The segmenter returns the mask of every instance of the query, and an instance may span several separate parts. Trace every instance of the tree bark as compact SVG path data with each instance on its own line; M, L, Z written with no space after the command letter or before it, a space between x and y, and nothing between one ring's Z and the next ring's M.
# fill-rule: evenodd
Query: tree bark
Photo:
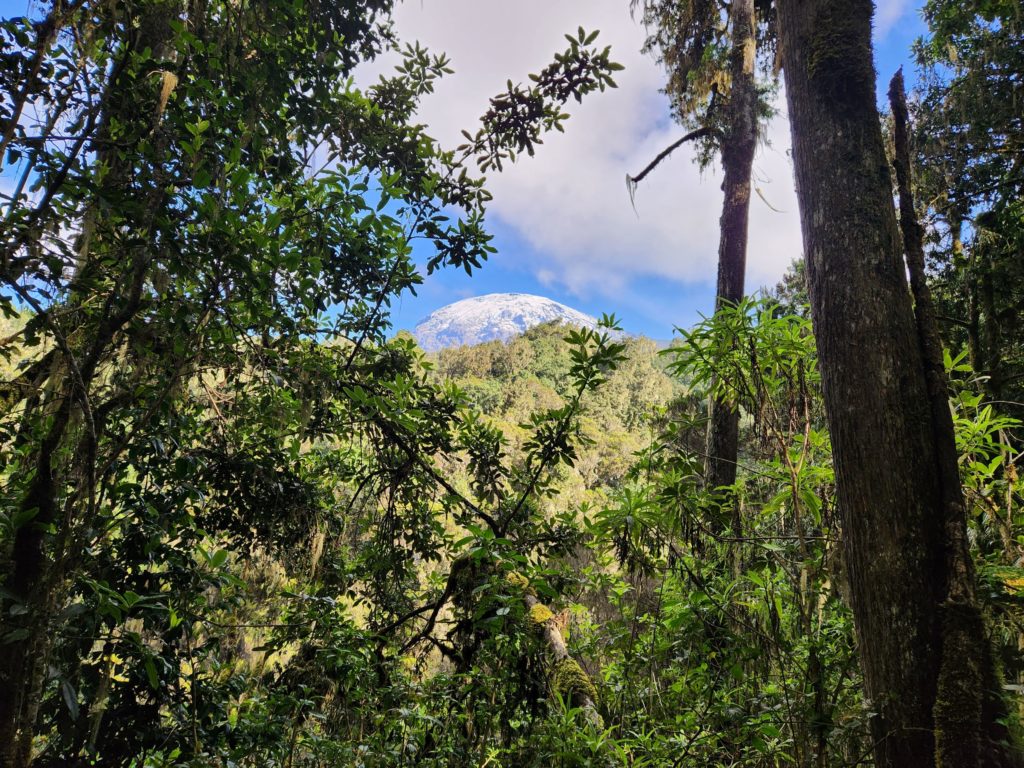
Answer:
M15 536L10 574L3 584L13 599L10 605L19 609L19 615L3 617L0 628L16 639L6 641L0 668L0 765L19 768L30 764L35 721L40 701L45 665L49 650L48 625L54 610L52 580L48 572L44 546L44 530L57 522L58 511L57 488L61 481L54 468L54 455L67 429L72 409L72 396L65 382L51 376L49 398L44 407L53 415L49 431L39 444L34 467L35 474L20 508L24 512L35 511L34 517L19 528ZM53 366L58 367L63 361L58 357Z
M992 665L983 645L966 648L959 640L984 631L971 615L960 615L958 602L947 604L955 577L950 532L964 521L947 504L952 493L942 474L943 458L953 446L936 424L921 337L908 289L876 99L871 40L872 0L779 0L778 11L809 287L827 415L832 439L845 560L867 697L874 714L871 722L876 765L906 768L972 764L968 745L968 762L942 761L936 750L935 713L952 702L940 699L940 671L953 686ZM944 647L944 637L953 625L962 630L956 642ZM947 684L942 695L957 695ZM984 754L985 765L999 764Z
M533 595L526 591L524 598L529 620L537 629L544 641L549 658L549 686L553 695L557 694L563 697L566 702L581 709L588 721L598 727L604 725L595 701L596 689L584 670L569 653L564 637L555 617L548 608Z
M729 65L731 80L730 100L727 109L728 128L721 149L724 174L716 301L716 312L724 306L738 304L744 296L744 288L752 167L756 144L757 122L757 94L755 82L756 24L754 0L733 0L730 10L732 41ZM707 438L705 474L707 485L711 488L734 485L737 473L739 410L726 399L713 398L711 402ZM735 534L739 534L739 520L734 518ZM733 503L733 518L738 517Z
M989 396L994 400L1003 400L1002 382L1001 335L1000 322L996 308L995 293L995 282L993 272L995 262L991 244L985 242L980 257L980 297L982 321L981 331L983 352L982 358L984 362L981 370L986 374L985 387ZM975 251L980 246L976 237L974 247Z
M1009 743L1009 733L1004 722L1007 714L991 659L981 611L977 602L974 569L969 549L966 524L967 513L959 471L958 458L937 311L926 279L924 233L917 217L912 185L907 107L901 70L892 78L889 93L894 125L895 166L899 196L900 223L928 389L944 511L943 520L946 551L947 583L942 616L943 652L938 683L938 698L934 712L937 763L944 766L975 765L984 757L984 765L1012 764L999 745Z

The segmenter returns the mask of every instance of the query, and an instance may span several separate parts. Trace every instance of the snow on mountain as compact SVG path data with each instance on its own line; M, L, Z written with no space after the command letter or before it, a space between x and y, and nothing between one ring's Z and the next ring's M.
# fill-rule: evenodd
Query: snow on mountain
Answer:
M462 300L440 308L423 319L413 330L413 334L420 346L427 351L435 351L443 348L477 344L493 340L507 340L538 324L558 320L570 325L593 328L598 324L595 318L545 297L520 293L497 293Z

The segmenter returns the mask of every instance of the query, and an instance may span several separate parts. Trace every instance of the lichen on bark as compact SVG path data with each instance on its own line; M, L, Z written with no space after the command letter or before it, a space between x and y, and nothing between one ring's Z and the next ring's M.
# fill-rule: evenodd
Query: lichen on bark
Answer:
M544 604L537 602L529 609L529 617L531 622L536 625L542 625L546 622L554 617L554 613Z
M517 571L509 571L505 576L505 580L508 585L528 595L536 595L536 592L527 578Z
M590 703L596 703L598 699L597 689L590 678L576 660L569 657L560 660L553 665L551 671L551 689L556 693L566 699L570 700L573 705L581 706L587 703L583 700L588 698Z
M837 105L847 105L854 109L873 93L875 75L871 57L870 38L865 39L856 17L847 10L828 3L819 5L807 55L807 74L810 80ZM870 0L849 0L849 4L865 3L870 6Z

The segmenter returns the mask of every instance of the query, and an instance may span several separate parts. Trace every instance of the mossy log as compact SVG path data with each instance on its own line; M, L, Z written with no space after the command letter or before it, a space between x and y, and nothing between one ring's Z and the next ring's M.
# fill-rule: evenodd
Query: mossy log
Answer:
M550 690L584 712L588 720L598 726L603 724L596 705L598 698L596 686L579 663L569 654L564 637L554 612L538 599L528 580L519 573L511 572L506 576L507 582L522 592L530 625L544 640L550 660L548 678Z

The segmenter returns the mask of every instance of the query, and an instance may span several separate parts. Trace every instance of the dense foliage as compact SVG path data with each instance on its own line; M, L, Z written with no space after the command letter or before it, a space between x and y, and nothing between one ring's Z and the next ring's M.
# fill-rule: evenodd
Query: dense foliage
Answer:
M0 765L451 766L851 766L871 763L873 710L864 693L830 439L802 261L767 296L725 305L664 348L623 334L612 316L596 330L542 325L516 339L425 355L407 334L391 335L390 303L438 268L478 269L492 250L484 219L488 196L483 175L534 151L546 130L563 128L565 104L614 85L612 54L583 29L526 86L508 82L459 149L443 149L414 118L417 104L449 70L446 58L396 40L388 2L141 0L116 4L78 0L0 23L4 192L0 244ZM931 237L932 287L946 316L946 369L981 608L1007 690L1024 687L1020 370L1020 109L1010 94L1020 77L1020 21L1013 3L952 3L928 2L915 169ZM691 25L707 53L692 61L677 28L679 3L645 3L653 42L694 88L677 87L677 106L707 120L726 51L722 29ZM716 488L705 479L706 426L712 401L740 413L736 484ZM399 68L365 89L353 84L353 68L387 50L400 54ZM777 38L773 4L757 2L758 42L771 54ZM712 23L722 15L715 3L688 2L686 19ZM413 261L413 239L432 245L424 265Z
M1020 106L1019 83L1024 64L1020 7L1013 2L953 3L931 0L924 9L934 33L916 46L925 79L918 109L918 141L922 213L933 221L934 256L939 277L937 288L942 301L950 340L967 349L971 365L985 377L985 392L1016 416L1024 415L1024 359L1020 345L1022 337L1020 304L1024 295L1024 274L1021 261L1024 212L1022 208L1024 112Z

